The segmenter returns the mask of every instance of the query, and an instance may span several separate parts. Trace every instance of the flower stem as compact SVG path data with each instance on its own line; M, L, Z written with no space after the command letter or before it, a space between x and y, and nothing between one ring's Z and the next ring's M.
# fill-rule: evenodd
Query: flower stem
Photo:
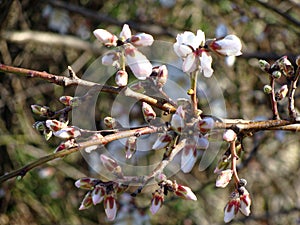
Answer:
M198 112L198 108L197 103L198 105L197 92L197 83L198 71L195 71L190 74L191 87L189 91L188 90L188 94L189 94L191 98L193 111L194 115L195 116L197 117Z
M271 74L270 76L270 85L272 89L270 96L271 103L273 115L273 119L276 120L280 120L279 114L278 112L277 103L275 99L275 80L273 76Z
M295 76L291 83L290 90L289 89L288 105L289 115L292 120L296 120L297 114L295 108L294 101L295 103L294 98L295 92L297 87L297 83L300 75L300 67L298 67L296 71Z
M235 182L236 186L238 186L238 185L240 181L240 180L237 173L236 166L236 162L238 158L236 151L236 141L234 141L230 143L230 148L232 160L231 165L231 169L232 169Z

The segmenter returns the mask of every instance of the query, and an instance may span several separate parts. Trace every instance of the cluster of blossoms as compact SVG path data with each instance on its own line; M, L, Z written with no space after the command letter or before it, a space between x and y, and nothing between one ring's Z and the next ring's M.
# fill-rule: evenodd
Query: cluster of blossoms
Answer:
M210 117L201 117L201 110L195 109L196 101L184 99L179 99L172 105L177 109L166 123L158 120L155 110L147 102L142 102L141 110L145 120L149 126L153 124L163 127L152 147L152 150L163 150L170 153L179 140L185 140L185 144L181 151L181 170L185 173L191 172L197 160L199 151L204 151L208 149L209 145L208 137L215 124L215 120ZM94 30L94 35L103 45L112 49L103 56L102 61L104 65L114 66L117 71L115 77L116 84L121 87L127 86L128 80L128 74L125 67L128 66L137 79L148 81L155 87L157 91L162 91L169 75L166 65L153 67L148 59L137 48L141 46L151 46L154 40L151 35L143 33L132 35L129 27L126 23L118 37L103 29ZM196 35L188 31L178 35L173 46L175 53L183 60L182 71L190 73L202 72L205 77L211 77L213 73L211 52L226 56L236 56L241 55L241 41L236 35L228 35L223 38L205 40L205 33L199 29ZM114 220L117 212L117 196L126 190L130 183L124 175L121 168L116 161L102 154L101 160L105 168L115 176L116 180L106 181L88 177L82 178L75 182L75 186L82 189L88 190L79 208L81 210L86 209L103 201L105 210L108 220ZM43 132L47 140L53 135L65 140L54 151L59 151L76 146L76 138L82 135L85 131L74 126L68 126L68 119L63 117L59 120L53 119L54 113L46 106L32 105L32 112L49 119L35 123L36 129ZM160 209L164 201L164 196L170 192L186 200L197 200L196 196L189 187L178 184L176 181L168 180L161 170L155 178L159 187L152 195L150 210L153 215ZM234 195L225 208L225 222L230 222L239 209L244 215L249 215L251 202L249 194L242 183L236 180L238 184ZM233 165L233 160L236 156L229 150L227 150L215 171L218 175L216 187L226 187L235 173L234 168L227 169L229 165ZM128 160L135 154L137 147L138 134L127 138L125 146L125 156ZM81 101L79 97L63 96L59 99L65 106L71 109L79 105ZM105 117L104 122L109 129L116 129L123 128L118 121L111 117ZM236 134L230 130L226 130L223 139L231 143L236 141ZM99 140L104 136L96 132L89 136L89 140ZM90 146L85 148L86 153L95 150L99 146ZM284 95L284 89L279 92Z

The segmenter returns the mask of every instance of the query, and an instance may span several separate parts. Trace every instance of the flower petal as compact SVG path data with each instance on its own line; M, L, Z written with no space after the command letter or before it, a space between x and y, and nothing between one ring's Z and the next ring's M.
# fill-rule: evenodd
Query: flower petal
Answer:
M183 72L185 72L189 73L195 71L198 67L199 62L199 58L194 55L196 54L192 53L188 55L187 56L184 60L182 67Z
M211 77L213 73L214 70L211 67L212 62L212 58L208 52L204 51L203 51L200 58L201 66L201 71L202 71L204 76L207 77Z
M124 24L121 33L120 31L120 35L119 35L122 40L124 41L130 38L131 38L132 34L131 35L131 31L128 25L126 24Z

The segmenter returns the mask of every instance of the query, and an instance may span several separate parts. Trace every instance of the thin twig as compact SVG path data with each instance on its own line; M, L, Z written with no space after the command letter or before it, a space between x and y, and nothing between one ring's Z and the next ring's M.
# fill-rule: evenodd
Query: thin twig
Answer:
M277 106L277 102L275 98L275 79L270 73L269 77L270 81L270 85L272 89L271 93L270 94L270 98L271 104L273 115L273 119L278 120L280 119Z
M237 167L236 162L238 158L236 151L236 141L232 141L230 144L231 158L232 158L231 167L232 172L233 170L233 175L235 182L236 186L238 186L238 185L240 181L240 180L237 173L237 169L236 169Z
M288 103L288 105L289 115L292 120L296 120L297 116L297 114L295 108L295 102L294 98L296 89L297 87L297 83L300 75L300 71L299 66L296 71L295 76L292 81L291 84L289 92Z

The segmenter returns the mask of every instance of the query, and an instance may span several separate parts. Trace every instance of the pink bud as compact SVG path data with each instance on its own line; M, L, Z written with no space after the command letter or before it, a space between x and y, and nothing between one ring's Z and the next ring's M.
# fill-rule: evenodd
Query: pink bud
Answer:
M122 176L122 170L121 168L116 161L108 157L103 154L101 154L100 158L105 168L109 171L118 176Z
M179 106L176 111L175 114L173 114L172 118L170 124L171 122L171 127L178 133L180 133L184 127L185 125L184 121L185 115L185 113L182 107L183 106Z
M54 153L57 152L67 149L68 149L74 146L75 145L74 140L75 139L71 139L69 140L68 140L64 142L63 142L55 149Z
M175 194L180 197L187 200L191 200L196 201L197 199L196 195L194 194L190 188L185 186L179 185L178 186L176 190L175 189Z
M160 192L162 191L156 191L151 195L153 195L152 198L150 209L150 210L153 215L156 214L161 207L164 200L164 197L162 193Z
M116 84L120 87L126 86L128 82L128 76L127 72L123 70L119 70L116 74L115 79Z
M214 125L214 120L210 117L206 117L204 118L198 122L198 128L201 133L206 133L212 129L213 129Z
M126 142L125 147L126 159L130 159L136 151L137 147L137 138L134 136L132 136L128 138Z
M105 117L104 119L104 123L106 127L111 129L115 128L117 123L115 119L111 117Z
M143 102L142 105L142 110L144 118L148 123L152 120L154 120L156 118L156 114L152 107L147 103Z
M73 97L71 96L61 96L59 99L59 101L63 104L67 106L70 106L72 103Z
M158 73L156 78L156 82L157 86L161 88L162 87L166 84L168 77L168 71L166 66L165 65L161 65L160 67L159 65Z
M138 33L140 34L133 35L131 38L131 43L135 46L151 46L154 40L152 35L144 33Z
M226 188L225 187L227 186L231 179L233 174L233 171L230 169L226 169L228 170L224 170L220 172L216 180L216 187Z
M80 206L79 209L80 210L84 210L90 208L93 204L90 190L88 193L87 191L87 193L82 201Z
M166 133L164 134L160 134L156 140L152 147L153 150L158 150L166 147L172 140L172 136Z
M113 195L106 195L104 198L104 206L106 215L108 220L111 221L115 219L117 211L117 208L116 201Z
M152 65L146 57L133 46L129 44L127 44L127 46L125 49L125 55L127 63L127 65L128 65L135 76L137 78L141 80L144 80L151 75L152 71Z
M251 200L249 192L247 191L245 187L241 187L239 191L243 193L240 195L240 208L239 208L242 213L246 216L249 216L251 212L250 209L251 204Z
M287 56L285 56L281 57L278 61L277 59L276 63L285 76L289 77L293 77L295 75L294 72L294 68L290 61L288 60Z
M99 185L96 185L91 194L92 196L92 201L94 205L99 204L104 198L105 192L105 188Z
M102 64L108 66L112 66L119 67L119 65L120 53L119 53L115 51L111 51L106 53L105 54L102 58Z
M94 178L86 177L78 179L75 183L75 186L78 188L89 190L92 190L96 184L96 183L100 181L99 180Z
M117 46L117 42L118 38L114 35L107 31L103 29L96 29L93 33L98 40L106 46Z
M238 198L234 198L230 200L225 207L224 212L224 222L227 223L228 223L234 218L238 211L240 206L240 199Z
M288 93L288 89L287 85L283 85L279 90L279 91L275 93L275 100L278 101L279 101L285 98Z
M81 136L81 133L77 128L73 127L66 127L64 128L59 130L53 133L55 136L60 138L65 139L75 138Z
M229 129L225 131L223 135L223 140L227 142L232 142L236 140L237 135L233 130Z
M209 42L209 47L214 51L222 55L229 56L238 56L242 54L241 49L242 49L242 45L240 39L235 35L228 35L224 38L219 40L215 40L210 43Z
M182 151L181 160L181 169L184 173L188 173L191 171L195 164L197 160L197 155L196 144L194 140L188 139Z
M68 122L61 122L57 120L53 119L55 120L46 120L46 125L51 131L56 132L62 129L67 127Z
M121 32L120 35L119 35L122 41L126 41L128 39L132 36L131 31L128 25L126 24L124 24Z

